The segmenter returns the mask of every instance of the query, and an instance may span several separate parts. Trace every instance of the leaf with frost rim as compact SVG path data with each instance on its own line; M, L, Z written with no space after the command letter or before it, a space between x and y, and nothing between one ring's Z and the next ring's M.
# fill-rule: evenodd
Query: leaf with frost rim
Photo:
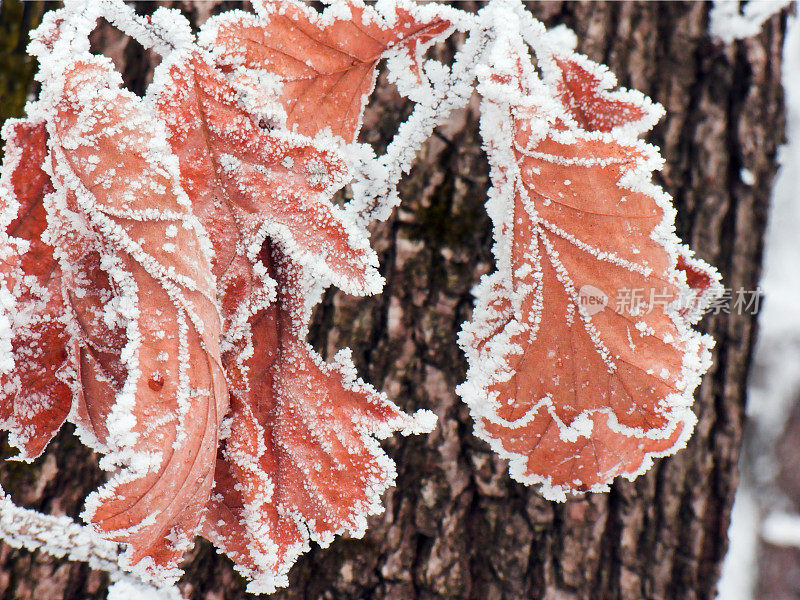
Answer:
M249 317L246 328L234 320L227 321L236 334L224 333L227 341L223 358L231 385L233 412L225 426L227 442L217 464L217 481L226 483L213 494L203 533L234 559L237 569L254 580L247 589L256 592L270 592L289 583L285 575L300 553L308 550L310 538L326 546L339 533L361 534L366 525L364 516L382 511L378 496L394 481L394 466L371 436L381 438L400 428L406 434L427 431L433 426L431 414L424 411L409 418L384 396L357 378L348 353L339 353L333 364L326 364L306 342L311 305L309 299L316 275L345 269L310 259L296 235L288 239L281 229L269 229L270 213L265 206L264 227L253 227L261 235L247 240L247 258L254 262L254 277L277 282L277 304L253 303L240 316ZM254 143L290 146L283 158L264 152L260 155L271 159L252 169L266 177L268 173L303 174L300 154L286 166L293 149L327 153L338 167L338 149L323 146L316 150L309 138L260 129L258 115L249 115L234 90L199 53L175 54L159 66L153 96L164 120L172 129L173 150L181 157L183 182L198 215L215 219L215 229L231 230L219 224L225 219L208 207L207 194L215 188L214 198L232 206L230 214L247 206L236 205L236 198L247 200L235 189L228 194L230 171L221 165L216 146L231 146L231 123L239 124L240 149ZM285 501L272 503L271 494L282 494L283 487L274 483L272 470L263 464L266 455L279 457L289 453L271 441L267 444L265 426L271 419L258 414L258 406L266 401L253 393L268 393L261 378L272 380L270 401L276 406L313 406L312 397L324 393L315 386L327 380L331 395L344 394L355 402L385 411L390 418L352 424L365 465L375 463L377 470L352 497L363 496L356 504L343 506L345 515L330 528L303 516L303 510ZM337 257L362 277L339 278L339 285L360 294L369 292L376 258L359 236L363 234L329 201L343 179L332 175L324 188L311 184L297 202L312 202L329 212L320 222L333 221L352 250ZM176 97L182 98L184 106L193 108L177 119L166 113ZM300 372L286 371L283 365L290 356L306 365ZM258 361L275 352L275 362L265 366ZM310 368L319 380L306 379L308 388L301 384ZM270 430L281 430L284 419L272 422ZM224 123L214 123L216 112L227 115ZM219 111L205 110L205 105L216 101ZM228 305L224 287L221 291L221 305ZM217 266L218 277L226 277L222 264ZM260 257L251 250L261 243ZM297 400L304 393L309 395L306 402ZM328 236L319 226L319 238ZM273 529L288 526L289 533ZM268 263L267 273L256 276ZM358 481L360 473L354 473L351 481ZM219 255L222 240L216 240ZM293 386L294 394L283 391ZM274 241L262 241L265 235Z
M110 242L114 252L103 260L127 307L127 344L121 355L129 373L108 419L116 424L109 428L109 452L100 464L120 469L104 487L89 496L83 518L94 522L107 537L132 544L122 562L146 577L167 582L179 574L176 563L191 542L200 520L199 510L210 492L219 413L227 407L227 393L219 359L216 298L210 296L215 286L209 263L208 245L203 229L186 208L188 201L179 186L177 173L165 140L135 95L121 89L121 79L109 61L86 55L65 65L63 80L45 86L43 95L54 111L49 133L57 193L64 202L74 201L90 230ZM97 152L104 136L122 156L121 144L127 145L123 160L111 168L135 168L137 161L148 166L144 180L173 207L162 211L137 204L131 178L121 182L106 168L97 179L89 155L72 153L73 143L61 139L75 127L88 129L81 134L91 133L93 125ZM148 485L166 485L165 471L185 472L172 459L191 442L198 446L189 450L190 456L209 446L210 459L199 463L205 482L189 491L183 486L160 502L170 513L121 518L154 490L150 486L143 492L135 487L156 472L155 480ZM147 227L150 219L173 221L181 225L173 237L185 247L177 270L160 262L171 252L163 247L157 253L149 241L131 236L148 235L159 244L171 236ZM135 413L144 409L138 405L148 395L157 395L162 391L174 395L177 414L162 413L168 420L153 431L151 421L139 423ZM196 396L189 394L189 385L202 393L204 384L191 380L194 369L207 385L211 400L204 400L212 416L201 432L193 435L183 423ZM145 350L154 355L157 348L168 357L174 351L176 374L157 387L150 373L142 373L140 360ZM178 329L158 339L159 331L140 328L139 316L176 309L170 327ZM103 189L103 176L110 187L122 185L119 198L123 206L103 204L87 187ZM165 434L176 452L166 460L158 441ZM205 359L188 360L193 347L208 356L208 371L201 366ZM140 154L129 146L138 136L147 146ZM179 497L181 502L199 502L199 507L172 506ZM108 109L115 111L110 122L102 123ZM150 292L138 291L138 285L155 285ZM172 435L167 428L176 417L179 421ZM120 489L134 487L121 493L133 494L133 498L118 497ZM72 113L76 104L84 111L80 117ZM120 501L121 509L111 509L109 503ZM166 542L166 527L170 528L170 543ZM168 351L171 336L176 347ZM155 545L162 554L154 559ZM62 207L56 197L53 206ZM153 532L141 537L142 530Z
M509 262L505 257L510 250L510 240L504 232L502 198L517 195L514 191L502 192L502 181L519 177L508 173L515 171L513 155L507 157L504 147L513 147L511 130L513 121L509 111L516 101L522 104L513 109L520 119L538 110L557 114L556 122L548 126L563 130L569 126L570 118L549 98L558 97L551 89L540 85L535 91L537 98L514 88L514 62L521 66L524 54L519 43L502 40L494 49L495 54L491 59L511 70L499 72L495 63L492 69L482 68L480 89L485 98L482 108L482 131L492 167L492 176L495 186L487 206L495 222L496 241L494 249L500 272L486 278L475 292L479 297L473 322L465 325L459 340L468 357L470 368L466 382L459 387L459 392L469 405L476 420L476 433L504 457L511 459L510 471L513 477L526 483L542 483L543 493L552 499L563 500L571 486L564 482L554 485L547 473L532 472L526 455L508 451L500 440L485 430L482 418L503 427L504 420L497 415L489 390L493 384L508 379L514 371L504 356L504 344L496 339L497 351L483 349L484 344L498 335L510 342L514 335L513 328L514 319L527 319L517 311L521 309L519 292L509 293L505 281L512 281ZM682 446L690 433L695 420L690 411L675 407L675 425L656 437L667 436L671 446L644 455L638 468L629 468L622 473L633 478L648 467L654 456L670 454ZM709 367L708 347L714 342L689 330L686 338L700 354L693 378L695 385L700 374ZM566 427L552 414L559 426L562 438L573 441L588 434L583 418L588 413L582 413L573 422L573 427ZM691 258L686 250L675 241L668 245L661 242L671 257L674 275L679 272L675 267L678 258L691 261L689 267L700 268L707 265ZM687 331L689 323L698 317L696 305L689 315L674 314L675 325ZM504 326L506 333L492 333L492 322L501 323L504 309L514 315ZM616 473L602 476L599 482L589 489L603 491ZM671 225L674 212L662 204L663 216L662 224ZM647 148L630 136L625 142L647 155ZM635 437L653 435L643 431L639 433L623 428L620 434ZM703 290L696 296L698 306L714 294ZM572 129L575 136L599 139L597 135ZM717 287L717 276L707 288ZM692 385L686 395L690 403ZM645 165L643 173L650 171ZM617 428L611 423L612 431ZM692 370L685 362L685 368Z
M270 269L278 283L277 304L257 315L261 320L253 326L263 340L276 339L275 358L264 377L272 382L272 394L265 399L242 395L229 426L231 433L217 471L221 481L231 481L232 473L240 473L236 490L229 486L214 501L205 534L234 559L238 570L254 580L247 589L254 593L267 593L288 584L287 574L298 555L309 550L309 539L325 547L339 534L346 532L360 538L366 527L366 515L381 513L380 494L394 482L394 464L375 442L400 429L403 435L431 431L436 417L425 410L410 416L358 378L348 350L338 352L332 363L327 363L303 340L307 337L310 308L303 293L296 294L308 284L301 268L273 247L269 254ZM341 472L338 483L322 486L305 483L320 479L308 465L321 458L334 466L342 463L337 447L358 458L363 468ZM285 497L296 493L300 469L308 475L301 477L302 484L330 497L325 510L327 524L308 514L308 507ZM309 431L309 438L299 437L305 448L298 458L285 446L287 428L301 416ZM352 416L326 434L326 430L338 423L335 416L324 413L337 403ZM354 488L343 506L335 485L342 485L341 476ZM259 417L253 399L270 412ZM263 343L255 348L257 356L267 354ZM279 464L283 476L276 481L272 477ZM344 444L343 438L357 444L355 448ZM271 419L272 410L283 417ZM348 419L352 417L352 432L348 428ZM327 464L319 474L329 473Z

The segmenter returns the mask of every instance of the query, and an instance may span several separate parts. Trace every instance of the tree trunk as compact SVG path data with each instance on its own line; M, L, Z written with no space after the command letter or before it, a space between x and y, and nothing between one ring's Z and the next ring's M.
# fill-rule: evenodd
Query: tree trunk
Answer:
M290 572L290 586L272 599L523 599L566 600L713 599L720 566L727 547L726 533L736 482L747 375L755 333L754 314L710 314L701 325L717 339L713 366L696 395L697 429L688 447L633 482L617 481L608 494L577 496L559 505L509 478L506 464L473 436L469 412L453 390L465 377L465 361L455 342L458 329L471 315L471 287L492 267L490 223L483 210L489 175L477 130L477 102L451 118L425 146L412 173L401 185L402 206L372 236L387 284L382 296L360 299L329 290L317 311L310 341L327 357L343 346L351 346L360 375L408 410L431 408L441 420L432 435L388 440L384 445L397 463L397 487L384 494L385 514L372 518L364 539L338 539L327 549L313 548ZM754 290L758 283L768 200L784 127L780 72L784 17L771 18L757 37L725 46L708 35L709 3L591 3L547 2L528 5L549 27L563 23L577 32L580 51L612 68L622 85L641 90L664 105L668 113L648 139L661 147L667 166L655 177L674 198L678 211L677 232L705 259L720 268L727 288ZM83 497L101 481L94 456L79 444L68 427L34 466L3 463L0 481L21 505L78 517ZM82 565L3 546L0 550L0 597L20 600L104 598L107 576ZM189 599L245 599L244 583L206 541L200 541L188 559L181 589ZM409 107L381 80L361 138L382 148ZM133 51L121 54L128 84L141 86L143 66L152 64ZM755 178L740 176L744 168Z

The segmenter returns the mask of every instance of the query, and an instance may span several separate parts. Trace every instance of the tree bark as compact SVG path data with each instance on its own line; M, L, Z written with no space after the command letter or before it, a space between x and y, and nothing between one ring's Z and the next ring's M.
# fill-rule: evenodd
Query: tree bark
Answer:
M424 147L413 170L401 185L402 205L387 222L375 225L373 239L387 283L382 296L360 299L330 290L317 310L310 340L328 358L342 346L351 346L360 375L408 410L431 408L441 420L432 435L392 439L383 444L397 464L397 487L384 494L385 514L372 518L364 539L338 539L327 549L315 548L292 568L289 587L271 596L277 599L389 599L712 600L727 542L726 534L737 477L736 466L744 416L746 381L756 328L754 314L708 315L700 326L717 339L713 366L696 394L697 429L688 447L633 482L617 481L608 494L577 496L559 505L509 478L506 464L473 436L469 412L453 390L465 377L466 363L456 344L456 334L472 312L471 290L482 274L493 270L490 224L484 210L489 175L477 129L477 101L451 118ZM676 199L678 233L704 259L720 268L727 288L754 290L758 282L768 201L784 127L780 72L785 16L771 18L757 37L725 46L708 35L709 3L593 3L549 2L528 5L549 27L563 23L576 31L580 51L612 68L622 85L638 89L664 105L668 114L647 139L661 147L667 165L655 178ZM95 458L66 428L34 466L3 463L0 482L22 505L78 517L83 497L101 482ZM0 550L0 598L21 600L104 598L107 576L82 565L2 546ZM244 582L207 542L200 541L187 560L181 588L188 599L245 599ZM361 138L383 148L409 106L381 79ZM141 86L144 61L131 52L121 58L128 83ZM754 174L754 182L741 176L742 168Z

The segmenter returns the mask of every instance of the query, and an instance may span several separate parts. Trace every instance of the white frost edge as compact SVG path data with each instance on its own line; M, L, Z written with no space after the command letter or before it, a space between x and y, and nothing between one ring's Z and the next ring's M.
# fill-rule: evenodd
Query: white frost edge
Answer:
M479 56L488 41L487 31L477 25L470 33L468 39L456 54L453 65L449 67L433 60L427 60L423 67L430 84L430 93L419 99L407 120L400 125L384 155L375 157L371 150L361 151L352 167L356 181L352 182L353 198L346 207L360 223L367 223L374 220L385 221L400 202L397 186L403 175L409 172L418 152L437 126L442 125L453 111L466 106L473 92L473 85L476 75L474 70Z
M23 157L21 148L16 138L14 126L24 119L7 119L0 133L4 142L5 153L0 172L0 256L0 260L9 261L28 250L23 240L7 235L7 228L17 216L21 206L14 192L12 178L13 174ZM15 330L25 316L23 309L19 306L13 289L4 274L0 273L0 373L4 386L0 393L4 398L11 393L5 386L10 386L15 364L12 345ZM19 455L15 459L29 461L35 458L27 455L25 446L28 439L17 421L13 418L0 420L0 429L8 431L8 443L19 450Z

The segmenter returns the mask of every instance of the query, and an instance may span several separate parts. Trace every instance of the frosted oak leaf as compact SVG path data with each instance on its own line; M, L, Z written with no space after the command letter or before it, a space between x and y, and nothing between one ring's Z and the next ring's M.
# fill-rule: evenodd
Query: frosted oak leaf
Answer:
M313 266L313 272L351 293L362 294L377 293L383 282L377 271L377 257L365 237L346 222L342 211L330 203L330 198L347 180L347 171L338 149L330 145L316 144L304 136L265 129L260 118L245 109L236 90L200 51L190 51L176 54L159 67L152 92L158 114L169 128L171 147L180 160L182 185L191 199L193 209L210 232L215 249L214 271L218 278L226 316L239 301L242 288L251 286L236 277L248 277L263 240L268 236L279 241L286 252L302 265ZM237 302L229 302L225 297L233 294Z
M475 432L510 462L511 475L525 483L541 483L546 497L562 500L567 491L602 491L619 474L631 479L648 468L655 456L669 455L685 444L696 420L690 409L692 393L709 364L711 340L690 328L702 304L715 287L719 276L680 245L673 232L674 212L665 193L649 182L650 171L659 164L654 149L636 140L628 123L649 119L650 103L637 102L638 95L611 96L595 93L601 74L597 71L577 85L574 78L588 64L560 62L570 72L554 87L541 82L518 48L502 38L495 46L493 60L503 68L483 69L480 76L483 99L481 128L489 155L493 187L487 208L494 221L497 272L485 277L476 291L477 303L472 323L466 323L459 340L470 363L466 382L458 388L476 420ZM587 311L578 294L582 288L602 290L608 297L606 310ZM625 290L638 290L643 299L667 297L665 303L620 310ZM689 306L681 310L680 299L690 297ZM687 272L699 276L687 284Z
M375 83L377 62L388 55L395 63L393 72L407 71L405 76L421 82L421 56L426 47L438 40L447 38L453 29L452 24L435 10L408 2L379 3L376 8L355 0L337 0L321 14L306 4L292 0L257 2L258 16L235 12L211 19L204 27L200 37L201 44L213 49L218 64L227 70L240 68L272 75L279 85L278 99L286 111L288 128L310 136L325 129L349 142L354 141L360 127L364 108Z
M396 431L406 434L431 431L436 417L425 410L409 417L385 396L358 378L348 351L341 351L327 364L305 341L311 311L306 299L308 283L302 268L268 242L259 257L277 283L277 303L251 317L253 355L246 363L249 368L249 388L233 392L230 433L217 466L217 489L209 508L205 535L232 557L238 569L253 579L249 591L266 592L287 584L286 574L299 554L308 550L310 539L326 547L338 533L347 532L360 538L367 526L366 517L383 511L379 495L394 482L395 466L376 442Z

